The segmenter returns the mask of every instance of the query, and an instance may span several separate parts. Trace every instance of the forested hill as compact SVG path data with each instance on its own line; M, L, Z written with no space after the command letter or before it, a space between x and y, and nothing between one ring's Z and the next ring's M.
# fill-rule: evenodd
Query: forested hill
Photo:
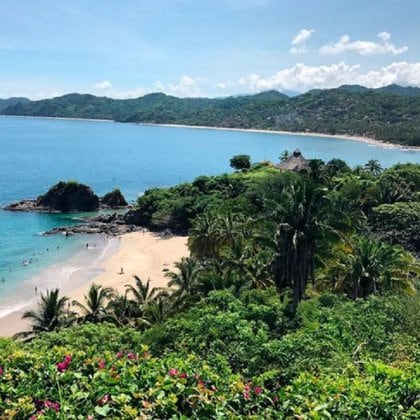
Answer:
M21 97L11 97L13 98L4 99L0 99L0 112L5 109L9 107L11 107L17 104L21 104L31 102L29 99Z
M71 94L51 99L36 101L18 100L4 107L4 100L0 100L0 114L8 115L62 117L108 119L124 122L197 125L233 128L246 128L282 130L297 132L304 131L335 134L362 135L396 143L420 146L420 88L404 87L393 85L377 89L369 89L361 86L345 85L336 89L314 90L292 98L275 91L264 92L255 95L235 96L224 98L179 98L159 93L155 93L134 99L120 100L84 94Z

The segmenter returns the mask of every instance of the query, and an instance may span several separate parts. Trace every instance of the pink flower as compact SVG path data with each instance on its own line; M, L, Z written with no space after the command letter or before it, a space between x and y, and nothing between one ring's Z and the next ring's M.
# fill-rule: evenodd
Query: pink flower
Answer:
M254 389L254 391L256 395L260 395L262 391L262 388L258 386L257 385Z
M59 372L63 372L69 368L67 367L69 367L67 363L63 362L60 362L56 364L57 369Z
M1 366L0 368L0 377L3 376L4 372L3 368Z
M245 384L244 387L243 396L245 400L249 400L250 398L250 393L251 387L249 383Z
M138 356L130 352L130 353L127 354L127 358L131 360L137 360L138 358Z
M102 406L109 402L111 400L111 396L109 394L105 394L98 402L99 405Z
M187 377L187 373L183 372L184 373L181 373L177 376L182 379L188 378Z
M124 355L122 351L118 351L116 355L117 357L117 359L121 359L123 356Z
M45 408L50 408L57 412L60 410L60 404L58 402L54 402L47 400L46 399L44 406L45 404Z
M98 363L98 368L100 369L104 369L105 367L105 361L104 359L100 359Z
M171 368L168 373L170 377L171 376L177 376L178 374L178 370L174 368Z
M72 356L70 355L66 355L63 360L63 361L56 364L57 369L59 372L63 372L68 369L70 364L72 360Z

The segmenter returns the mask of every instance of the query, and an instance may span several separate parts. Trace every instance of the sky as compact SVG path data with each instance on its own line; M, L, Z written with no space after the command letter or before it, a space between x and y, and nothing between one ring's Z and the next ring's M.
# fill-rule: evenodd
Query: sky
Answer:
M307 91L314 88L331 88L346 84L358 84L375 88L393 83L420 87L420 0L0 0L0 98L23 96L33 99L48 98L74 92L121 98L139 97L152 92L161 92L180 97L197 96L220 97L275 89L286 93Z

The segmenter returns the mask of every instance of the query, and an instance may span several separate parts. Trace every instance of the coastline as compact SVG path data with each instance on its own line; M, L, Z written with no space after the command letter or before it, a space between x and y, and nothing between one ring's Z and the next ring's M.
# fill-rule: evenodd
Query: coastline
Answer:
M334 134L311 132L293 132L281 130L257 129L233 128L209 126L200 126L180 124L165 124L147 123L125 122L121 122L109 119L97 119L65 117L29 116L9 115L0 115L0 117L10 117L44 119L50 119L82 121L102 122L124 124L128 124L146 126L151 126L177 128L197 129L206 130L214 130L231 131L255 133L298 136L317 137L323 137L341 140L346 140L362 142L370 145L388 149L397 149L405 151L420 152L420 146L407 146L396 143L392 143L385 140L380 140L363 136L353 136L342 134L338 135Z
M131 123L134 124L138 124L146 126L155 126L177 128L194 128L208 130L216 130L231 131L255 133L289 135L296 136L319 137L333 138L339 140L348 140L361 142L375 146L390 149L399 149L405 151L411 151L420 152L420 146L406 146L398 144L367 137L361 136L337 135L312 132L292 132L279 130L257 129L229 128L220 127L200 126L169 124L138 123L137 123Z
M88 258L87 264L75 269L59 284L48 285L50 289L54 287L60 287L60 295L69 297L70 301L77 300L82 303L90 287L93 283L116 289L119 293L124 293L125 284L133 283L133 276L138 275L144 282L150 277L152 287L165 287L168 281L164 275L163 268L173 270L174 264L184 256L188 256L187 237L177 236L166 238L162 238L157 234L149 232L133 232L111 239L99 256L94 254ZM40 293L24 306L0 319L0 336L10 336L28 328L30 322L21 319L23 313L30 309L36 309ZM122 267L125 274L119 274ZM44 293L46 287L39 290ZM80 254L74 258L81 258Z

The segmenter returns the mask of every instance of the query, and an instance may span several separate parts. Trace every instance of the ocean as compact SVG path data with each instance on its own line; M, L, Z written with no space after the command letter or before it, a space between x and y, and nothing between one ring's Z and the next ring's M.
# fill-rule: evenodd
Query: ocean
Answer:
M126 124L112 122L18 117L0 117L0 206L26 198L35 198L60 180L76 180L91 186L97 194L102 195L118 186L131 203L148 188L168 186L191 180L200 175L208 175L230 172L229 159L236 154L249 154L253 161L270 160L276 163L282 151L299 149L305 157L323 159L342 158L352 166L365 163L370 159L378 159L384 168L399 162L420 162L420 152L393 148L384 148L356 141L331 138L280 134ZM61 235L43 237L42 232L57 226L76 223L75 215L17 213L0 210L0 318L15 310L33 302L39 292L52 287L66 288L71 274L80 271L79 282L98 273L101 260L118 247L115 241L89 236L66 237Z

